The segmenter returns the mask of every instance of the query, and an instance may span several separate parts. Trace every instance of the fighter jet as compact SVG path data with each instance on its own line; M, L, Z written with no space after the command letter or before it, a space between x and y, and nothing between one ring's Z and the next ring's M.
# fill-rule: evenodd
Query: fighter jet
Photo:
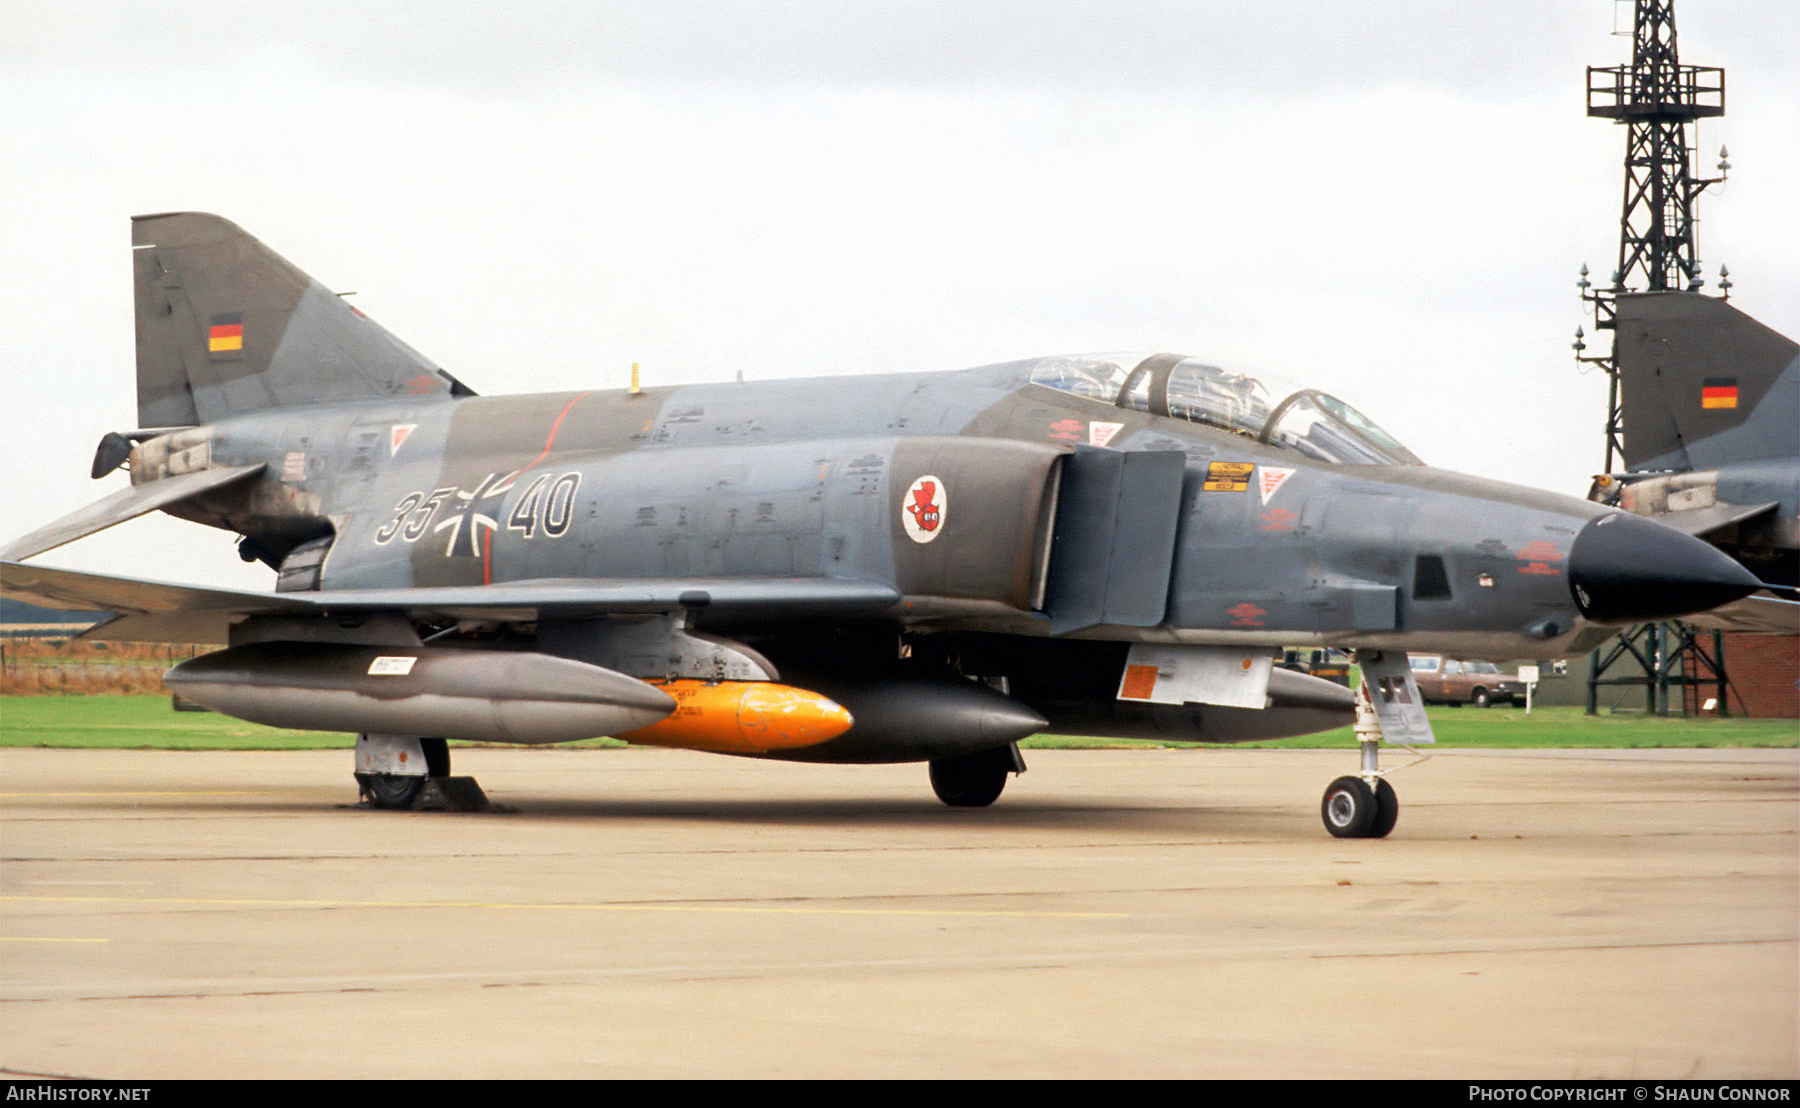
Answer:
M1800 632L1800 604L1792 599L1793 587L1800 584L1800 346L1719 299L1692 292L1660 292L1619 296L1615 316L1625 472L1598 477L1590 496L1705 539L1736 558L1774 589L1692 621L1727 628Z
M369 803L402 809L449 769L448 738L543 744L592 736L766 758L843 763L925 761L937 796L953 806L987 806L1024 767L1017 741L1040 732L1233 743L1356 725L1361 767L1327 787L1320 814L1334 836L1386 836L1399 805L1379 766L1378 744L1431 741L1405 651L1498 659L1577 655L1622 625L1709 609L1755 590L1757 579L1711 545L1613 507L1430 468L1358 410L1317 389L1272 389L1266 381L1174 353L1041 357L960 371L482 397L234 225L213 215L180 212L134 219L138 423L99 442L94 476L128 466L130 486L17 541L1 555L6 588L32 603L116 612L88 638L224 645L171 669L166 681L183 698L260 724L357 733L356 776ZM276 571L270 594L135 580L20 564L24 559L154 509L238 534L241 554ZM1360 694L1274 664L1294 645L1354 650L1365 678Z

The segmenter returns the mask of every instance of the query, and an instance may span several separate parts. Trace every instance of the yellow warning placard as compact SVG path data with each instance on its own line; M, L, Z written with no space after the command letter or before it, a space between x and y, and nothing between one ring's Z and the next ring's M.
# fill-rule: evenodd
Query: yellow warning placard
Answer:
M1214 462L1209 464L1207 475L1203 487L1204 491L1244 492L1248 490L1250 478L1255 469L1255 463L1227 462Z

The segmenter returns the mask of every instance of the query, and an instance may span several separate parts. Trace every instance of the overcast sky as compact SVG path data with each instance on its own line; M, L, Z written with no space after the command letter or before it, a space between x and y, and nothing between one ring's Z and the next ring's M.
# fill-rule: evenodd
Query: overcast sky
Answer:
M0 0L0 241L0 357L7 410L0 538L8 540L125 483L87 479L94 444L105 431L135 427L128 216L165 210L212 210L238 223L484 394L623 385L635 360L650 384L953 368L1058 352L1171 349L1335 391L1382 423L1431 464L1580 495L1603 458L1604 380L1572 362L1578 266L1606 275L1616 262L1624 128L1584 116L1584 67L1629 61L1631 5L1610 0L1207 2L733 0L183 3ZM1728 115L1700 128L1700 168L1730 146L1731 180L1702 199L1700 249L1711 288L1728 264L1734 304L1788 335L1800 334L1800 5L1677 0L1682 61L1727 69ZM175 521L138 521L42 558L91 570L269 587L271 574L236 567L231 536Z

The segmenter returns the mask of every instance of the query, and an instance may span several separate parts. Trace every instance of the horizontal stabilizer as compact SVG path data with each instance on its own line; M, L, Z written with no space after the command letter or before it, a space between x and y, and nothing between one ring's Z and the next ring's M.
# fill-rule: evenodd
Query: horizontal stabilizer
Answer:
M251 466L223 467L202 470L129 487L74 512L17 540L0 554L0 558L8 562L21 561L155 510L251 479L266 468L263 463Z
M83 637L112 641L225 643L232 622L253 615L317 616L393 612L413 618L526 621L549 617L572 619L697 609L778 619L879 613L899 602L901 594L890 585L825 578L696 578L539 580L484 586L272 593L219 590L0 562L0 584L11 597L57 609L112 611L119 617L90 630Z

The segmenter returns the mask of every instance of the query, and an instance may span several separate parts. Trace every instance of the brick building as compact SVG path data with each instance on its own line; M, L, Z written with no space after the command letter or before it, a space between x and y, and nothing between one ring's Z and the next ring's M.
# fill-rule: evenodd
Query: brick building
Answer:
M1800 636L1763 634L1748 632L1726 632L1723 636L1724 670L1731 683L1727 708L1730 716L1754 718L1800 718ZM1690 687L1687 691L1689 714L1697 713L1696 690Z

